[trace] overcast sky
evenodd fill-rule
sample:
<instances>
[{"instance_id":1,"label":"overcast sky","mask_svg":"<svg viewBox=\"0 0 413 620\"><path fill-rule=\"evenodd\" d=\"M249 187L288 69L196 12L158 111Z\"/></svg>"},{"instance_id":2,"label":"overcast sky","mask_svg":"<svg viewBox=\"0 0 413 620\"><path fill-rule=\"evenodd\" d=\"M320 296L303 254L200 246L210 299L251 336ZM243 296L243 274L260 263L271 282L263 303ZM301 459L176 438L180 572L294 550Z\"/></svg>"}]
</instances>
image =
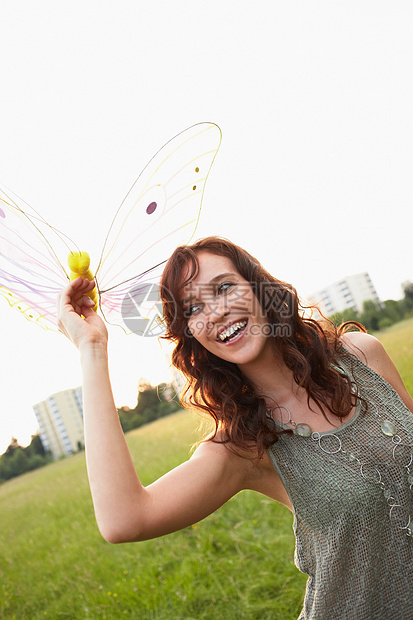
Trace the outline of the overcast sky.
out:
<instances>
[{"instance_id":1,"label":"overcast sky","mask_svg":"<svg viewBox=\"0 0 413 620\"><path fill-rule=\"evenodd\" d=\"M19 0L0 4L0 120L1 126L0 183L7 185L93 256L97 255L116 208L147 161L168 139L195 122L212 121L222 128L223 140L208 181L197 237L218 233L245 247L276 276L292 283L303 297L345 275L368 271L381 299L401 297L400 282L413 279L412 247L413 161L413 7L411 2L349 1L283 2L276 0L157 1L124 0L114 3L93 1ZM0 298L1 343L0 452L5 450L13 434L24 444L38 428L31 406L58 391L81 384L77 352L65 338L31 325ZM159 345L154 340L124 335L116 329L111 330L111 367L117 404L135 405L137 380L143 375L155 383L167 377L167 365Z\"/></svg>"}]
</instances>

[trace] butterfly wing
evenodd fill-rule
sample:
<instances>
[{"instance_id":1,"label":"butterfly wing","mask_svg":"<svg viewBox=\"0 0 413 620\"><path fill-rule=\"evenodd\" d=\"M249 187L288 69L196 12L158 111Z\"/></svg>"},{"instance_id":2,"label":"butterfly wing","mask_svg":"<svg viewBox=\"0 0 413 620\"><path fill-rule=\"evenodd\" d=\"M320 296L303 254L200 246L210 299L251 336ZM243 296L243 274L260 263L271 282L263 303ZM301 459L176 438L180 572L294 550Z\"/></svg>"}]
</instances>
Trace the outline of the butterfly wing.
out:
<instances>
[{"instance_id":1,"label":"butterfly wing","mask_svg":"<svg viewBox=\"0 0 413 620\"><path fill-rule=\"evenodd\" d=\"M119 325L128 332L142 332L143 321L138 320L138 327L124 318L146 319L146 326L153 324L154 315L160 310L156 286L162 272L163 265L178 245L187 244L194 234L199 218L205 184L211 167L221 142L221 132L217 124L203 123L193 126L174 137L153 157L130 190L117 212L106 239L96 274L99 288L102 313L108 322Z\"/></svg>"},{"instance_id":2,"label":"butterfly wing","mask_svg":"<svg viewBox=\"0 0 413 620\"><path fill-rule=\"evenodd\" d=\"M57 330L56 296L68 282L68 276L57 256L67 254L67 246L60 233L51 227L37 212L6 188L0 186L0 294L14 307L24 314L27 319L36 323L46 329Z\"/></svg>"}]
</instances>

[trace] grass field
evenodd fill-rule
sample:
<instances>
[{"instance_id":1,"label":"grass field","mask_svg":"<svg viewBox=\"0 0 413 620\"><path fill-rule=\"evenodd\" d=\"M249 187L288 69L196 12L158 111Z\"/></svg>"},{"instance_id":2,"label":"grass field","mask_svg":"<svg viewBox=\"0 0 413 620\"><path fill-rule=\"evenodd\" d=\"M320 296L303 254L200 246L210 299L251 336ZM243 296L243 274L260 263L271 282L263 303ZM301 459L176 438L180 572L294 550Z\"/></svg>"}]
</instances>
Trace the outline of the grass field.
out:
<instances>
[{"instance_id":1,"label":"grass field","mask_svg":"<svg viewBox=\"0 0 413 620\"><path fill-rule=\"evenodd\" d=\"M413 396L413 318L397 323L383 331L375 334L380 340L385 347L388 353L398 369L403 379L409 393Z\"/></svg>"},{"instance_id":2,"label":"grass field","mask_svg":"<svg viewBox=\"0 0 413 620\"><path fill-rule=\"evenodd\" d=\"M293 566L294 541L292 531L292 516L285 508L255 493L243 492L202 522L175 534L152 541L114 546L103 541L96 527L87 481L83 454L78 454L3 484L0 488L0 617L32 620L42 618L127 618L161 620L224 619L295 620L299 614L306 580ZM127 434L128 443L143 483L147 484L187 458L190 446L198 439L199 418L187 412L181 412ZM379 335L400 371L409 391L413 394L413 319L393 326Z\"/></svg>"}]
</instances>

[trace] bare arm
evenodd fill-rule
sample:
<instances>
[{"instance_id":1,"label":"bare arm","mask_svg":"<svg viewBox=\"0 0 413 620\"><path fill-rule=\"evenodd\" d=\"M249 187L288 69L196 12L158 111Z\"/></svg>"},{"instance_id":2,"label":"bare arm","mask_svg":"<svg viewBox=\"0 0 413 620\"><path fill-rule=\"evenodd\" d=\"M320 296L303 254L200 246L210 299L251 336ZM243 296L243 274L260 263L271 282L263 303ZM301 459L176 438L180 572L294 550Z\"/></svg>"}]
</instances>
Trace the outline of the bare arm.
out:
<instances>
[{"instance_id":1,"label":"bare arm","mask_svg":"<svg viewBox=\"0 0 413 620\"><path fill-rule=\"evenodd\" d=\"M78 280L72 283L64 290L59 299L59 327L79 348L82 362L86 461L90 485L98 526L104 538L110 542L128 542L157 537L185 527L203 518L215 510L245 486L249 471L252 467L251 462L235 455L222 445L211 442L204 443L197 449L192 458L147 487L143 487L139 480L121 428L111 389L107 360L107 333L103 321L88 307L82 305L84 300L82 296L91 286ZM80 312L85 316L84 320L79 317Z\"/></svg>"},{"instance_id":2,"label":"bare arm","mask_svg":"<svg viewBox=\"0 0 413 620\"><path fill-rule=\"evenodd\" d=\"M373 336L365 333L357 332L349 332L341 337L344 346L376 372L382 376L396 391L400 396L408 408L413 412L413 400L409 394L394 364L379 340Z\"/></svg>"}]
</instances>

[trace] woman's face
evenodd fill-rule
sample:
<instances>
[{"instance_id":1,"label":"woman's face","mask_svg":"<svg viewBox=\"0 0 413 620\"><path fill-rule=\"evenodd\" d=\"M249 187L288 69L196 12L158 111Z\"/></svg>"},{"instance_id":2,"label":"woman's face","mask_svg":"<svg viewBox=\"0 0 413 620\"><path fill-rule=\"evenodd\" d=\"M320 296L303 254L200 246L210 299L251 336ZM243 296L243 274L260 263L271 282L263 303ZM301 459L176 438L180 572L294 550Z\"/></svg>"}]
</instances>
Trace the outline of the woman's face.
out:
<instances>
[{"instance_id":1,"label":"woman's face","mask_svg":"<svg viewBox=\"0 0 413 620\"><path fill-rule=\"evenodd\" d=\"M256 362L269 354L271 348L268 336L269 328L267 319L250 285L237 271L228 258L203 251L198 253L199 271L196 277L183 288L182 302L189 329L195 339L210 352L225 360L232 362L240 366Z\"/></svg>"}]
</instances>

